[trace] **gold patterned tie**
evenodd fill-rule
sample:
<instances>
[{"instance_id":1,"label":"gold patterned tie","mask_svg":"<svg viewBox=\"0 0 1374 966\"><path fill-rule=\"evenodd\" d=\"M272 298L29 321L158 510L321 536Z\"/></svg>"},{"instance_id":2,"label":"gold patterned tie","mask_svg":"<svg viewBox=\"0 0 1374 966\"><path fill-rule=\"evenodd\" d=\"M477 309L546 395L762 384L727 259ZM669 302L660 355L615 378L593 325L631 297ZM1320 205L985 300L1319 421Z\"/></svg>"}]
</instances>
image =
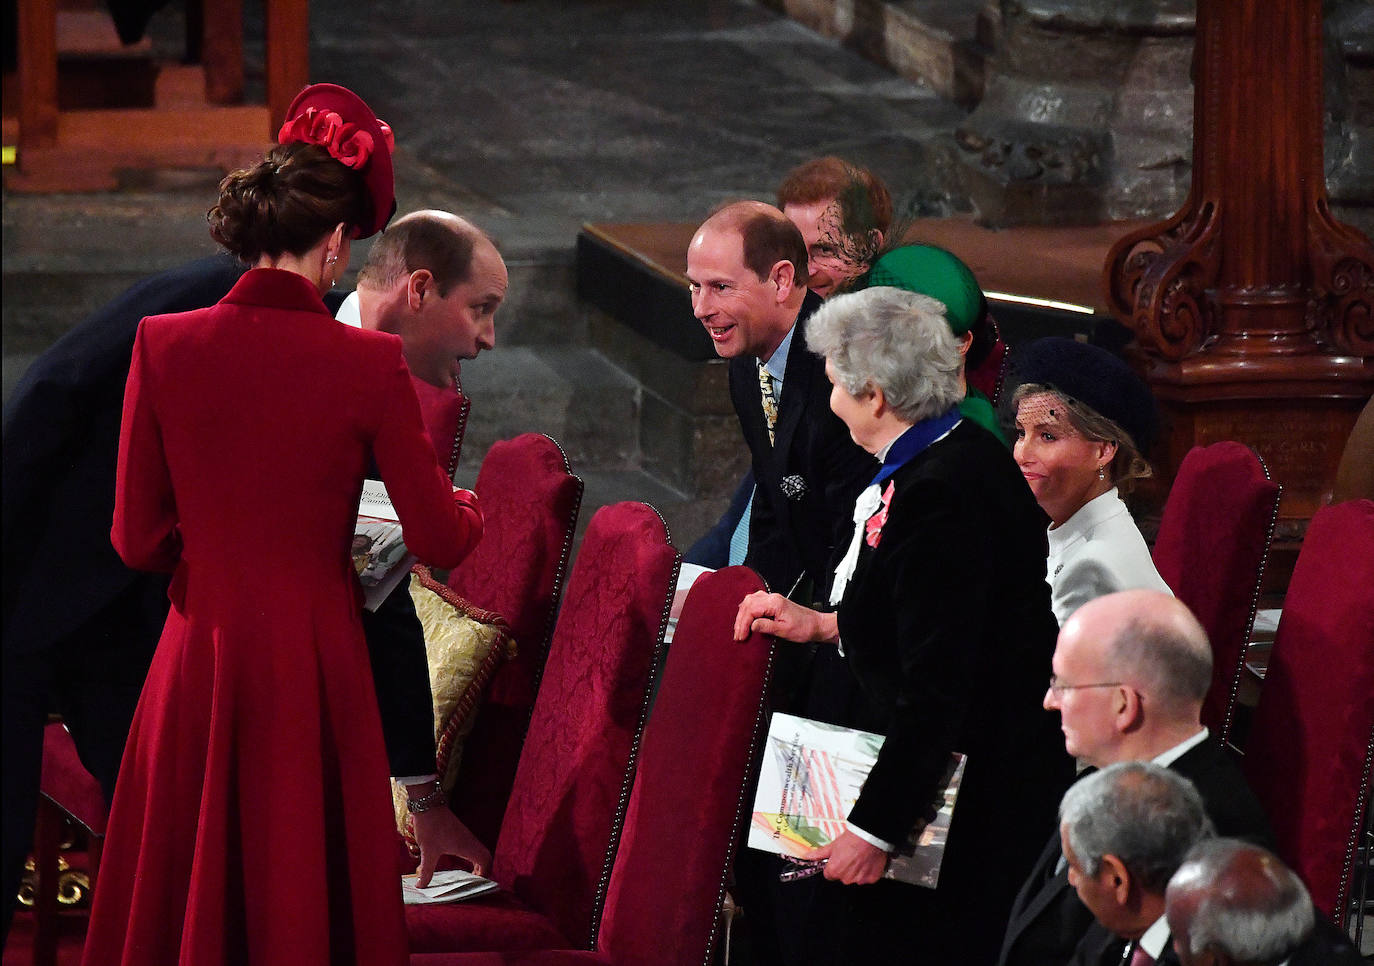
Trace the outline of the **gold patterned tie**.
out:
<instances>
[{"instance_id":1,"label":"gold patterned tie","mask_svg":"<svg viewBox=\"0 0 1374 966\"><path fill-rule=\"evenodd\" d=\"M768 431L770 445L774 445L775 437L775 431L778 415L778 402L773 387L773 378L764 364L758 363L762 407Z\"/></svg>"}]
</instances>

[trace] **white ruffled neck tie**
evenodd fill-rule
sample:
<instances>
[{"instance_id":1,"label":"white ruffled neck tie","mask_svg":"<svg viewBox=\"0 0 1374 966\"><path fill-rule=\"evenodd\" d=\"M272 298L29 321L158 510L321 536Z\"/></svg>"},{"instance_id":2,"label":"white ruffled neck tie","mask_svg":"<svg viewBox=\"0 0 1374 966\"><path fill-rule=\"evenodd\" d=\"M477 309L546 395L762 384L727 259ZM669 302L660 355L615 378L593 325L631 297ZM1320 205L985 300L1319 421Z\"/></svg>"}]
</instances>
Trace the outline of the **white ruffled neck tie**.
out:
<instances>
[{"instance_id":1,"label":"white ruffled neck tie","mask_svg":"<svg viewBox=\"0 0 1374 966\"><path fill-rule=\"evenodd\" d=\"M865 489L857 499L854 510L854 532L850 545L835 571L829 602L833 606L838 605L843 598L847 585L852 577L856 567L861 545L863 541L866 521L877 512L881 505L881 484L875 483Z\"/></svg>"}]
</instances>

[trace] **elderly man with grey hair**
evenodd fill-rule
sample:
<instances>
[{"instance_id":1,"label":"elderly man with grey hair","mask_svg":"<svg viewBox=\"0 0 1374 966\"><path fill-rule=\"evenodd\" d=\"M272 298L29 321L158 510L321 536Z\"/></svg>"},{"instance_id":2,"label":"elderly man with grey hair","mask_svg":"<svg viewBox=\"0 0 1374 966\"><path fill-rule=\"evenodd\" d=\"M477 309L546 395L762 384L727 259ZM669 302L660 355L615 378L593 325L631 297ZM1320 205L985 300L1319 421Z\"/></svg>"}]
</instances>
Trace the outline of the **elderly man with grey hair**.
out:
<instances>
[{"instance_id":1,"label":"elderly man with grey hair","mask_svg":"<svg viewBox=\"0 0 1374 966\"><path fill-rule=\"evenodd\" d=\"M1036 505L1005 448L985 430L959 418L960 354L939 302L915 293L881 287L834 297L811 318L807 345L825 358L832 389L829 403L859 445L882 462L854 508L852 530L838 547L829 611L807 609L776 593L757 593L741 603L735 634L742 640L752 627L781 638L836 648L860 686L859 699L842 724L885 735L885 741L847 819L847 830L809 857L826 862L823 875L790 885L805 926L791 960L799 963L954 962L983 966L994 961L997 937L985 924L1006 915L1015 884L1033 860L1040 829L1049 827L1060 792L1073 775L1053 718L1038 706L1055 630L1044 576L1046 545ZM937 887L933 890L882 879L890 854L901 846L940 787L951 753L968 755Z\"/></svg>"},{"instance_id":2,"label":"elderly man with grey hair","mask_svg":"<svg viewBox=\"0 0 1374 966\"><path fill-rule=\"evenodd\" d=\"M1236 839L1216 839L1196 845L1169 882L1166 894L1167 918L1172 931L1174 952L1181 966L1304 966L1356 964L1362 962L1351 941L1315 909L1305 886L1292 870L1267 850Z\"/></svg>"},{"instance_id":3,"label":"elderly man with grey hair","mask_svg":"<svg viewBox=\"0 0 1374 966\"><path fill-rule=\"evenodd\" d=\"M1060 835L1070 883L1104 932L1128 942L1125 950L1090 933L1075 955L1074 964L1152 964L1160 960L1169 943L1169 925L1165 917L1165 888L1191 848L1213 833L1199 793L1189 780L1167 768L1149 762L1129 762L1112 765L1081 780L1066 793L1060 807Z\"/></svg>"}]
</instances>

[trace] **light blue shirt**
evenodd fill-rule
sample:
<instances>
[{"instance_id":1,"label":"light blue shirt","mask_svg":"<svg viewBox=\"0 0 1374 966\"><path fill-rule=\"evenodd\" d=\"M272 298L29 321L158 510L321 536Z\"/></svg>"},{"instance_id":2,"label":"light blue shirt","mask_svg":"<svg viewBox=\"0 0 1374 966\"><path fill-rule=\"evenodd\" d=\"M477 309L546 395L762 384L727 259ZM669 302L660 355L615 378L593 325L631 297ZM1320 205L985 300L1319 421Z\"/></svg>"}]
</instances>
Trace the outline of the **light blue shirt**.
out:
<instances>
[{"instance_id":1,"label":"light blue shirt","mask_svg":"<svg viewBox=\"0 0 1374 966\"><path fill-rule=\"evenodd\" d=\"M772 355L764 365L775 383L775 391L780 403L782 385L791 344L796 328L794 324Z\"/></svg>"}]
</instances>

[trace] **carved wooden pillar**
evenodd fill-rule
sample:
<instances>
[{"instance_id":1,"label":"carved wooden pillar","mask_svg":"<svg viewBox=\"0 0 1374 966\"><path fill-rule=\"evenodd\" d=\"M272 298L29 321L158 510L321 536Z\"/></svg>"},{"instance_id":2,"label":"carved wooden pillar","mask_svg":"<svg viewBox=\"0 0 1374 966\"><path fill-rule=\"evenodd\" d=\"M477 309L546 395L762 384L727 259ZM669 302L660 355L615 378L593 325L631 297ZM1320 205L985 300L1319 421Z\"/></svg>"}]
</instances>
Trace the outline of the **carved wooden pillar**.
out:
<instances>
[{"instance_id":1,"label":"carved wooden pillar","mask_svg":"<svg viewBox=\"0 0 1374 966\"><path fill-rule=\"evenodd\" d=\"M1374 389L1374 249L1364 234L1333 219L1328 208L1322 154L1322 0L1198 0L1195 69L1194 160L1190 195L1182 210L1168 220L1122 238L1110 251L1103 276L1110 304L1118 318L1134 330L1147 377L1161 403L1166 431L1157 456L1162 482L1168 482L1190 446L1237 439L1257 449L1284 488L1277 540L1301 538L1306 522L1329 494L1342 446L1362 405Z\"/></svg>"}]
</instances>

